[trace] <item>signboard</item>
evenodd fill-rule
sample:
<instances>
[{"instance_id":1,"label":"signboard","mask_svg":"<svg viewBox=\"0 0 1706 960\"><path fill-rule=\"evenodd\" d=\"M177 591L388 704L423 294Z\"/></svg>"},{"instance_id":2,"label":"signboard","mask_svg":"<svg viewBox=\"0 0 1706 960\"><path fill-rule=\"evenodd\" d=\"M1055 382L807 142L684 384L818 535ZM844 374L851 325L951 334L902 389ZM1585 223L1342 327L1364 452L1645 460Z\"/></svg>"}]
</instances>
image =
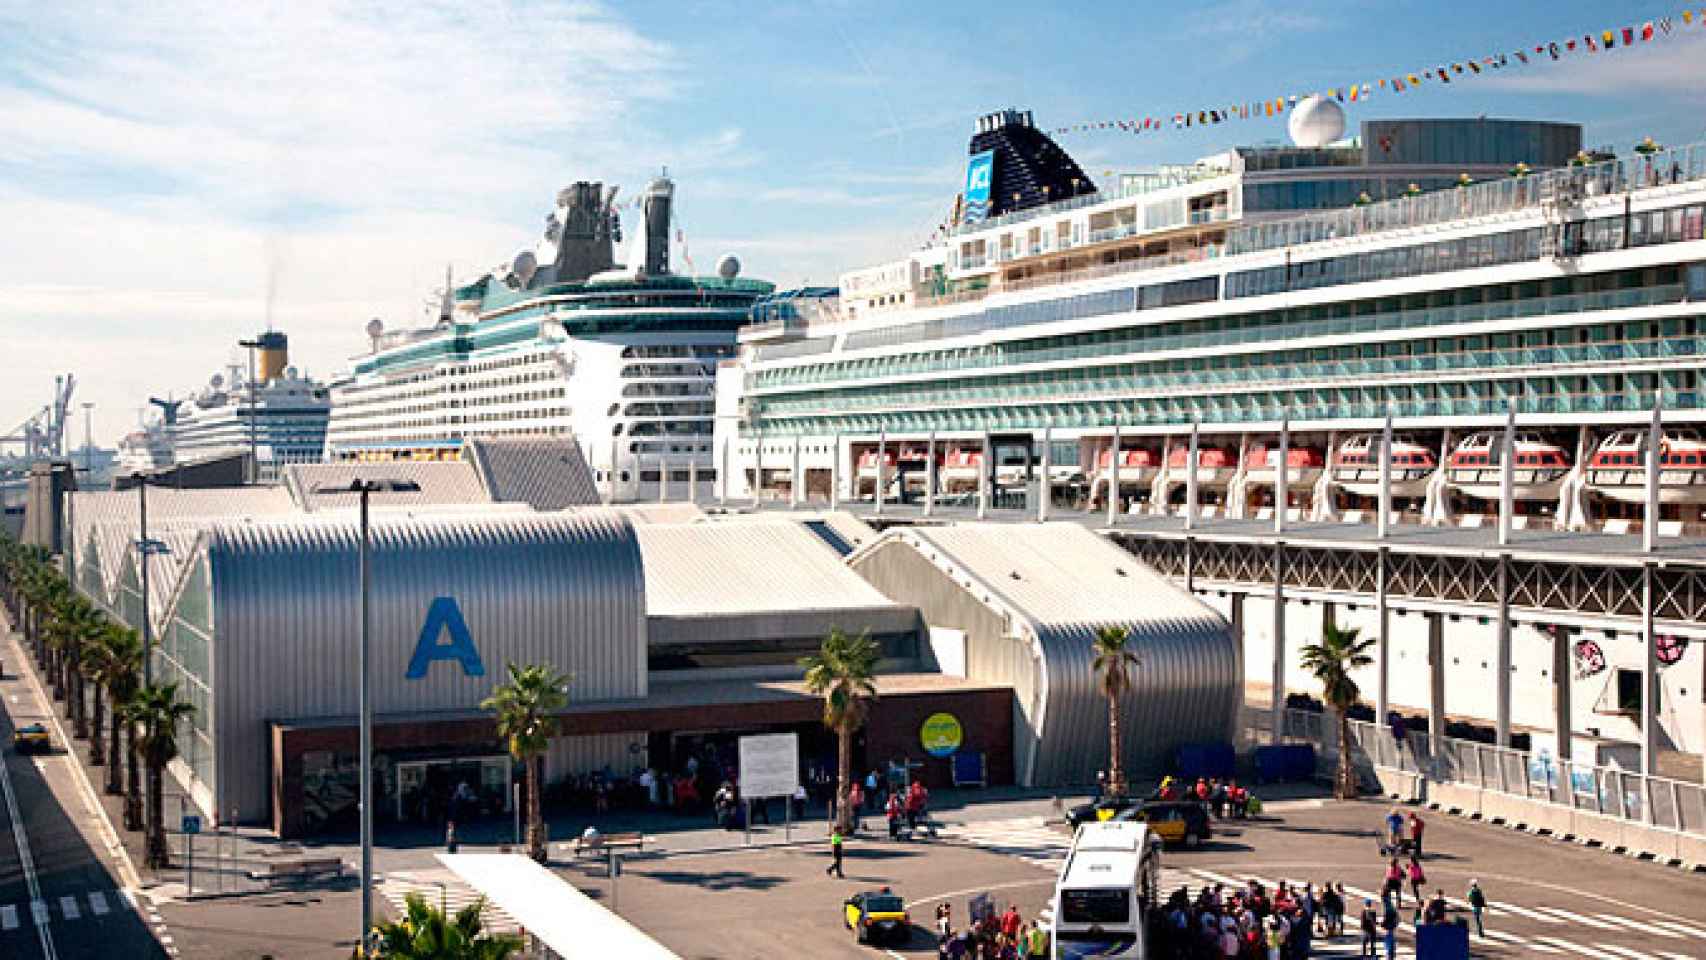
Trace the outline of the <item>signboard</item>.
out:
<instances>
[{"instance_id":1,"label":"signboard","mask_svg":"<svg viewBox=\"0 0 1706 960\"><path fill-rule=\"evenodd\" d=\"M183 834L193 835L201 833L201 818L197 815L185 815L182 817L181 830Z\"/></svg>"},{"instance_id":2,"label":"signboard","mask_svg":"<svg viewBox=\"0 0 1706 960\"><path fill-rule=\"evenodd\" d=\"M968 224L980 222L989 216L994 164L994 150L988 150L973 155L969 158L965 183L962 222Z\"/></svg>"},{"instance_id":3,"label":"signboard","mask_svg":"<svg viewBox=\"0 0 1706 960\"><path fill-rule=\"evenodd\" d=\"M924 722L920 731L920 739L923 747L931 756L944 757L953 755L963 743L963 731L960 723L954 715L944 712L931 714Z\"/></svg>"},{"instance_id":4,"label":"signboard","mask_svg":"<svg viewBox=\"0 0 1706 960\"><path fill-rule=\"evenodd\" d=\"M800 784L797 733L744 736L739 739L738 749L740 794L743 799L755 799L767 797L792 797Z\"/></svg>"}]
</instances>

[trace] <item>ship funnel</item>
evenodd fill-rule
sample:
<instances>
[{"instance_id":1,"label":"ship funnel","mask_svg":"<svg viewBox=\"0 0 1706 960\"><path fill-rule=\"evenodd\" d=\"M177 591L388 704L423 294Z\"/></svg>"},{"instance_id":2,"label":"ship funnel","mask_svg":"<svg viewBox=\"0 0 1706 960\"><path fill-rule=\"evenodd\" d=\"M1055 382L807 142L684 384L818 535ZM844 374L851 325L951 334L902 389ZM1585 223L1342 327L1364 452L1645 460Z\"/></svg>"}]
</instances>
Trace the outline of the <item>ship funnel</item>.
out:
<instances>
[{"instance_id":1,"label":"ship funnel","mask_svg":"<svg viewBox=\"0 0 1706 960\"><path fill-rule=\"evenodd\" d=\"M644 196L644 273L649 276L661 276L669 273L669 246L674 183L666 176L660 176L649 183Z\"/></svg>"},{"instance_id":2,"label":"ship funnel","mask_svg":"<svg viewBox=\"0 0 1706 960\"><path fill-rule=\"evenodd\" d=\"M276 331L268 331L256 337L259 344L258 358L258 382L264 384L282 378L288 363L288 339L284 333Z\"/></svg>"}]
</instances>

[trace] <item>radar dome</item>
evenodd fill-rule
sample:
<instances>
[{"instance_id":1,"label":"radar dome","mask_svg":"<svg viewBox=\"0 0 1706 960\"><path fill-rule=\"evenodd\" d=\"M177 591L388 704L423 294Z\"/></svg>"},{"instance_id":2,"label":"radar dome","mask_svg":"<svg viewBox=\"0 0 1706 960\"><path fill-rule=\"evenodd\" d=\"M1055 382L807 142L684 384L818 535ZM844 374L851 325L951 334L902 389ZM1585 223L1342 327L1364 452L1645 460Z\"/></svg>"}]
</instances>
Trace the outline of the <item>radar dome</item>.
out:
<instances>
[{"instance_id":1,"label":"radar dome","mask_svg":"<svg viewBox=\"0 0 1706 960\"><path fill-rule=\"evenodd\" d=\"M288 380L295 380L299 379L299 371L297 367L293 365L291 366L287 366L284 371L284 377Z\"/></svg>"},{"instance_id":2,"label":"radar dome","mask_svg":"<svg viewBox=\"0 0 1706 960\"><path fill-rule=\"evenodd\" d=\"M1341 138L1345 132L1346 120L1343 108L1338 104L1319 95L1311 95L1303 100L1292 110L1288 123L1288 131L1295 146L1310 148L1323 147Z\"/></svg>"},{"instance_id":3,"label":"radar dome","mask_svg":"<svg viewBox=\"0 0 1706 960\"><path fill-rule=\"evenodd\" d=\"M368 322L365 327L366 335L371 338L378 338L384 331L384 324L379 318L375 317Z\"/></svg>"},{"instance_id":4,"label":"radar dome","mask_svg":"<svg viewBox=\"0 0 1706 960\"><path fill-rule=\"evenodd\" d=\"M511 266L512 271L519 281L522 287L526 287L531 281L537 270L538 264L536 256L533 252L524 250L516 255Z\"/></svg>"},{"instance_id":5,"label":"radar dome","mask_svg":"<svg viewBox=\"0 0 1706 960\"><path fill-rule=\"evenodd\" d=\"M224 384L224 376L215 372L210 379L210 386L216 390L220 389Z\"/></svg>"},{"instance_id":6,"label":"radar dome","mask_svg":"<svg viewBox=\"0 0 1706 960\"><path fill-rule=\"evenodd\" d=\"M739 273L742 266L737 256L731 254L725 254L719 260L716 268L718 276L726 280L733 280Z\"/></svg>"}]
</instances>

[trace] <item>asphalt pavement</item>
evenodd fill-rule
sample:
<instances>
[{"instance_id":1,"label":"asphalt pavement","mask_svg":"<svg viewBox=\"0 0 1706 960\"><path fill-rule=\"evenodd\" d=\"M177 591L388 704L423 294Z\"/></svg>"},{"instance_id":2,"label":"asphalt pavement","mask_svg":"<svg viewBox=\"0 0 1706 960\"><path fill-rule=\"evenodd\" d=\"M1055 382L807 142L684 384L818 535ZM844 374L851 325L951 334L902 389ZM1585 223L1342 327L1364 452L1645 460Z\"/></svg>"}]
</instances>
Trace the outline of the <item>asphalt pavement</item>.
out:
<instances>
[{"instance_id":1,"label":"asphalt pavement","mask_svg":"<svg viewBox=\"0 0 1706 960\"><path fill-rule=\"evenodd\" d=\"M53 752L43 755L19 755L11 748L14 728L37 721L53 724L33 682L18 673L20 649L8 636L0 645L6 670L0 678L0 794L0 924L0 956L22 960L71 960L117 957L149 960L168 956L144 919L136 890L126 890L119 879L120 871L108 861L88 832L95 815L84 797L62 740L55 734Z\"/></svg>"}]
</instances>

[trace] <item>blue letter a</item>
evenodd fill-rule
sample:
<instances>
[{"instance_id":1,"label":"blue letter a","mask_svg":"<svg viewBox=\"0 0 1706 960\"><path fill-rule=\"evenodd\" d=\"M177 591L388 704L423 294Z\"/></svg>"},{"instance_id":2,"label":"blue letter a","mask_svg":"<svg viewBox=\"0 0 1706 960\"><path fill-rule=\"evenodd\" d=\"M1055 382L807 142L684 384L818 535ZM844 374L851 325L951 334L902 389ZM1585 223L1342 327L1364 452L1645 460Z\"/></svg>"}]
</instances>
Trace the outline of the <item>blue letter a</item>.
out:
<instances>
[{"instance_id":1,"label":"blue letter a","mask_svg":"<svg viewBox=\"0 0 1706 960\"><path fill-rule=\"evenodd\" d=\"M459 661L466 676L484 676L484 667L456 601L451 597L436 597L430 607L406 675L410 679L417 679L425 676L431 663L438 660ZM446 630L450 633L450 643L438 644L439 635Z\"/></svg>"}]
</instances>

